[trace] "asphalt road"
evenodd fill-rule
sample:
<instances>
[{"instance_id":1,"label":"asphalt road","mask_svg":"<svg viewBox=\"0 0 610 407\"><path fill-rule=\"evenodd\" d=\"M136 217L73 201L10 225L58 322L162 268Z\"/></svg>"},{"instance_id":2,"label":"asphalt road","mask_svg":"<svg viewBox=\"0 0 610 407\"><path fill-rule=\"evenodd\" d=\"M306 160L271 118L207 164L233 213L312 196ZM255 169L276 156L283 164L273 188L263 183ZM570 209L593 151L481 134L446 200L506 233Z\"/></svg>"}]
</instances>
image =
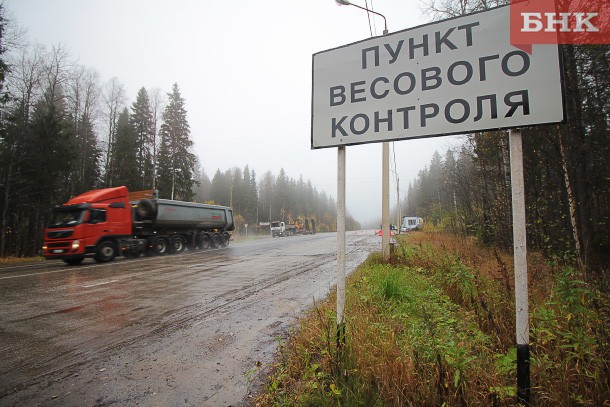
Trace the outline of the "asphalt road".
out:
<instances>
[{"instance_id":1,"label":"asphalt road","mask_svg":"<svg viewBox=\"0 0 610 407\"><path fill-rule=\"evenodd\" d=\"M109 264L98 264L88 259L81 266L68 266L61 262L43 262L0 267L0 406L22 405L65 406L149 405L154 406L247 406L276 350L279 338L285 338L296 318L316 300L325 296L336 281L336 234L313 235L234 242L228 248L201 252L187 252L172 256L129 259L119 258ZM348 233L346 258L348 273L365 259L371 251L379 250L380 238L368 232Z\"/></svg>"}]
</instances>

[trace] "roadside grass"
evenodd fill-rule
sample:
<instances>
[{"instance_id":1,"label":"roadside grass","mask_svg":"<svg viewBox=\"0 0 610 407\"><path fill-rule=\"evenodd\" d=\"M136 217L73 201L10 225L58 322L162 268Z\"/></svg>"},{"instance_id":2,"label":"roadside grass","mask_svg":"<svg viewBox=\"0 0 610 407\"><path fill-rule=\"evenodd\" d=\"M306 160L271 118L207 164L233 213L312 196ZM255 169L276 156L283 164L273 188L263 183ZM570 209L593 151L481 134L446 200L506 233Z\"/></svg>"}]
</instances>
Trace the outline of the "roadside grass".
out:
<instances>
[{"instance_id":1,"label":"roadside grass","mask_svg":"<svg viewBox=\"0 0 610 407\"><path fill-rule=\"evenodd\" d=\"M477 245L475 241L436 233L416 232L400 238L395 257L386 262L377 254L373 255L349 277L347 282L344 342L337 339L335 292L311 309L288 340L281 345L264 393L253 403L258 406L410 406L515 405L516 359L514 324L514 299L512 258L504 253ZM610 296L583 279L581 273L571 267L546 264L541 257L534 254L528 260L530 279L531 369L534 404L545 406L578 405L610 406L610 343L609 338Z\"/></svg>"},{"instance_id":2,"label":"roadside grass","mask_svg":"<svg viewBox=\"0 0 610 407\"><path fill-rule=\"evenodd\" d=\"M0 264L11 264L20 263L35 262L44 260L42 256L38 256L36 257L1 257L0 260Z\"/></svg>"}]
</instances>

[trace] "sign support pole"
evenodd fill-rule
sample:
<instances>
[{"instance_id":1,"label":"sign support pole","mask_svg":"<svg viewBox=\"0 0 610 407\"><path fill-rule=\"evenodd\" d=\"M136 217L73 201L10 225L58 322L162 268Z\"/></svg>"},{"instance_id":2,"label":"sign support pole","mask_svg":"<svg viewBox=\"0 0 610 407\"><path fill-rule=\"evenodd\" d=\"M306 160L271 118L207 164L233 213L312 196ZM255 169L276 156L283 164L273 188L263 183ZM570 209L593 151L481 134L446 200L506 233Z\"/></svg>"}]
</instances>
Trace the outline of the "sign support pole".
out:
<instances>
[{"instance_id":1,"label":"sign support pole","mask_svg":"<svg viewBox=\"0 0 610 407\"><path fill-rule=\"evenodd\" d=\"M530 369L529 346L529 327L528 290L526 228L524 188L522 140L521 130L509 130L510 159L511 177L512 205L515 285L517 362L517 395L519 403L530 406Z\"/></svg>"},{"instance_id":2,"label":"sign support pole","mask_svg":"<svg viewBox=\"0 0 610 407\"><path fill-rule=\"evenodd\" d=\"M382 145L382 252L384 259L388 259L390 254L389 245L389 237L390 231L389 222L390 214L389 205L390 207L389 190L389 142L383 142Z\"/></svg>"},{"instance_id":3,"label":"sign support pole","mask_svg":"<svg viewBox=\"0 0 610 407\"><path fill-rule=\"evenodd\" d=\"M389 246L390 238L390 207L389 188L390 190L389 173L390 169L389 164L389 142L383 142L382 145L382 217L382 252L384 259L388 260L390 256L390 250ZM388 35L388 30L386 25L383 32L384 37ZM384 18L384 24L385 22L385 16Z\"/></svg>"},{"instance_id":4,"label":"sign support pole","mask_svg":"<svg viewBox=\"0 0 610 407\"><path fill-rule=\"evenodd\" d=\"M345 212L346 158L346 146L338 146L337 177L337 261L338 265L337 276L337 346L339 350L345 342L345 323L344 319L345 299L345 280L346 276L345 257L346 249Z\"/></svg>"}]
</instances>

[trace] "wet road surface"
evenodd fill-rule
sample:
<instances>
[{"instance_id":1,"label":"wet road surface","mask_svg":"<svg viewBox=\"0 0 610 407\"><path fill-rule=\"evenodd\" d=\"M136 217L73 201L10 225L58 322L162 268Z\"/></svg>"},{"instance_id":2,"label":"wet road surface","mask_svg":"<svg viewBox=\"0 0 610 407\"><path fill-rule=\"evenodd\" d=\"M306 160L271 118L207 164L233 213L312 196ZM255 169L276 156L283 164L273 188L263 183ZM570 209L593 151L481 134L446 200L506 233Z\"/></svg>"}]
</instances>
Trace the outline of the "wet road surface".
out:
<instances>
[{"instance_id":1,"label":"wet road surface","mask_svg":"<svg viewBox=\"0 0 610 407\"><path fill-rule=\"evenodd\" d=\"M108 264L97 264L88 259L80 266L67 266L62 262L44 262L0 267L0 405L82 406L135 405L170 406L227 406L248 405L260 368L272 362L278 339L284 337L300 313L312 305L314 300L325 296L336 281L336 234L318 234L314 235L238 242L232 242L229 248L202 252L186 252L179 255L125 260L121 257ZM347 272L362 262L370 252L379 250L379 238L367 232L347 233Z\"/></svg>"}]
</instances>

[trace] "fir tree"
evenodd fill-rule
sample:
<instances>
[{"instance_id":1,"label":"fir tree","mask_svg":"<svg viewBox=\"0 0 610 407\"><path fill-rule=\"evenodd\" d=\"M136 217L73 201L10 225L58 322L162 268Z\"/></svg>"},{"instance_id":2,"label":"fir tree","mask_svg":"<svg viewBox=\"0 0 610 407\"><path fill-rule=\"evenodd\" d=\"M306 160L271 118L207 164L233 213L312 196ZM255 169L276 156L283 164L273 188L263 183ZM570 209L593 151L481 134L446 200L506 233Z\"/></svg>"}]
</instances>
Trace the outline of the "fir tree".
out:
<instances>
[{"instance_id":1,"label":"fir tree","mask_svg":"<svg viewBox=\"0 0 610 407\"><path fill-rule=\"evenodd\" d=\"M130 118L130 123L134 130L136 152L137 174L139 178L138 183L132 187L135 189L145 189L151 187L151 175L154 167L153 158L153 149L154 129L153 114L150 105L150 101L146 90L143 86L138 93L136 101L132 106L132 112Z\"/></svg>"},{"instance_id":2,"label":"fir tree","mask_svg":"<svg viewBox=\"0 0 610 407\"><path fill-rule=\"evenodd\" d=\"M115 143L112 149L114 153L113 161L114 165L111 182L111 186L119 186L124 185L130 190L136 190L141 184L141 179L139 176L137 162L137 147L136 143L135 132L129 120L129 112L125 107L117 119Z\"/></svg>"},{"instance_id":3,"label":"fir tree","mask_svg":"<svg viewBox=\"0 0 610 407\"><path fill-rule=\"evenodd\" d=\"M173 199L192 200L194 195L193 188L195 183L194 174L196 159L195 155L190 152L193 143L190 138L190 132L184 100L181 96L178 85L174 83L172 91L169 95L169 102L162 115L163 123L160 130L161 142L158 158L158 188L161 196L169 197Z\"/></svg>"}]
</instances>

